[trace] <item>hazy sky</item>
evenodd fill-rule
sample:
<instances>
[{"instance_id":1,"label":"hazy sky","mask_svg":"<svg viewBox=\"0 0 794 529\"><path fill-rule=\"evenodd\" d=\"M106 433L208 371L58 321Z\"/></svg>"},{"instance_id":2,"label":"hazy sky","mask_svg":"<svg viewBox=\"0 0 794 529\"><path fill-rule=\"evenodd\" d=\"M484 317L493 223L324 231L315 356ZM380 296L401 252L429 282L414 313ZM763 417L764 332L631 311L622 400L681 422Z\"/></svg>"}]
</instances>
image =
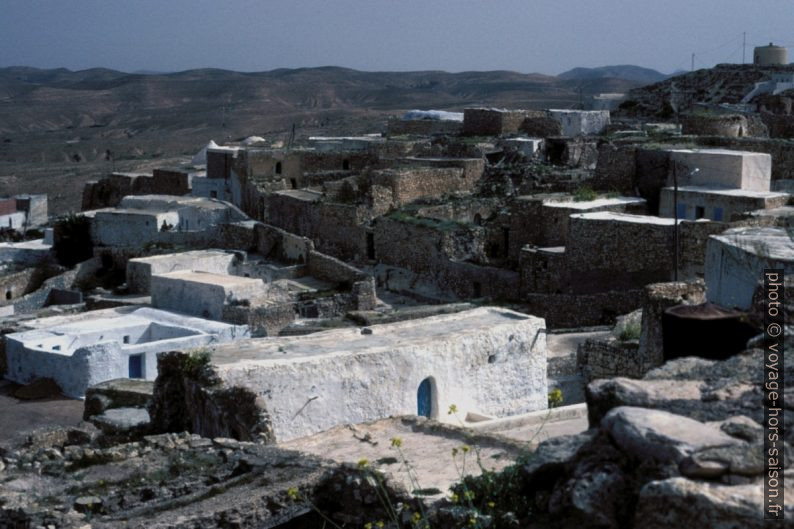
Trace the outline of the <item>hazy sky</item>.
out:
<instances>
[{"instance_id":1,"label":"hazy sky","mask_svg":"<svg viewBox=\"0 0 794 529\"><path fill-rule=\"evenodd\" d=\"M367 70L509 70L555 74L577 66L635 64L669 72L690 67L691 53L696 53L696 67L707 67L719 62L742 62L742 32L747 32L747 57L752 58L752 46L772 42L794 46L794 2L788 0L291 0L0 0L0 66L20 65L80 69L100 66L128 71L142 70L173 71L207 66L246 71L330 65Z\"/></svg>"}]
</instances>

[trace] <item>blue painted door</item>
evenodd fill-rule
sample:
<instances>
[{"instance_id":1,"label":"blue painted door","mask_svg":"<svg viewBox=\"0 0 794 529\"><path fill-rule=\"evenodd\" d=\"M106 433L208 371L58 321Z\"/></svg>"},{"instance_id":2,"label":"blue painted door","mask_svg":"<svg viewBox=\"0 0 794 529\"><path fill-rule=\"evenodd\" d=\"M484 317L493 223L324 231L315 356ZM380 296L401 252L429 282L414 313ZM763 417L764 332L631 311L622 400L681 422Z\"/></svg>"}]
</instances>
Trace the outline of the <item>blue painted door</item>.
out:
<instances>
[{"instance_id":1,"label":"blue painted door","mask_svg":"<svg viewBox=\"0 0 794 529\"><path fill-rule=\"evenodd\" d=\"M142 355L129 355L129 378L143 378L143 368Z\"/></svg>"},{"instance_id":2,"label":"blue painted door","mask_svg":"<svg viewBox=\"0 0 794 529\"><path fill-rule=\"evenodd\" d=\"M430 379L426 378L421 382L417 391L417 415L427 417L431 417L432 407L432 387Z\"/></svg>"}]
</instances>

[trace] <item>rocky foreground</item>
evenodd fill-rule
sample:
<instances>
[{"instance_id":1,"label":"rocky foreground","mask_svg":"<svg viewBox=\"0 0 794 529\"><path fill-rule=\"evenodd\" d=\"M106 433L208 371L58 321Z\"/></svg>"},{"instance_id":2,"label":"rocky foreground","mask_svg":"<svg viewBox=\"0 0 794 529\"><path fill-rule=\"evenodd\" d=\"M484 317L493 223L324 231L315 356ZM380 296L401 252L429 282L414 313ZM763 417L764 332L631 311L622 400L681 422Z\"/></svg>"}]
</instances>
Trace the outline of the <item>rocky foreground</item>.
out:
<instances>
[{"instance_id":1,"label":"rocky foreground","mask_svg":"<svg viewBox=\"0 0 794 529\"><path fill-rule=\"evenodd\" d=\"M346 527L362 527L384 521L384 526L398 527L670 528L751 528L764 526L761 476L764 463L762 431L762 350L755 349L721 362L687 358L669 362L639 380L624 378L597 380L587 387L590 429L582 434L550 439L503 470L466 478L449 496L429 495L421 502L398 483L375 472L373 463L346 465L276 446L225 439L209 439L186 433L149 434L121 444L88 428L54 431L31 436L25 446L3 447L0 477L0 528L33 527L139 527L156 528L331 527L331 522ZM785 365L786 495L794 499L794 474L791 451L794 398L794 364L789 343ZM476 453L478 436L444 426L444 436L459 436ZM788 501L784 527L794 527L794 502Z\"/></svg>"}]
</instances>

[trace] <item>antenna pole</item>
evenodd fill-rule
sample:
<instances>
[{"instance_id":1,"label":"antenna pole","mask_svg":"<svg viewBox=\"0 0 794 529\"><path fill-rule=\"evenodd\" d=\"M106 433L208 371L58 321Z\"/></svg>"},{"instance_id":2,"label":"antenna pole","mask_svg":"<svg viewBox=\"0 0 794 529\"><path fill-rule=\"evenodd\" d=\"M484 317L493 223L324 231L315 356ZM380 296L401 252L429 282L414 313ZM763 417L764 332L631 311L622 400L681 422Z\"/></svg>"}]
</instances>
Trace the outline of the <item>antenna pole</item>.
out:
<instances>
[{"instance_id":1,"label":"antenna pole","mask_svg":"<svg viewBox=\"0 0 794 529\"><path fill-rule=\"evenodd\" d=\"M746 64L746 59L745 61L746 53L746 32L743 32L743 41L742 52L743 50L742 59L742 64Z\"/></svg>"},{"instance_id":2,"label":"antenna pole","mask_svg":"<svg viewBox=\"0 0 794 529\"><path fill-rule=\"evenodd\" d=\"M692 53L691 58L691 71L694 71L695 53Z\"/></svg>"}]
</instances>

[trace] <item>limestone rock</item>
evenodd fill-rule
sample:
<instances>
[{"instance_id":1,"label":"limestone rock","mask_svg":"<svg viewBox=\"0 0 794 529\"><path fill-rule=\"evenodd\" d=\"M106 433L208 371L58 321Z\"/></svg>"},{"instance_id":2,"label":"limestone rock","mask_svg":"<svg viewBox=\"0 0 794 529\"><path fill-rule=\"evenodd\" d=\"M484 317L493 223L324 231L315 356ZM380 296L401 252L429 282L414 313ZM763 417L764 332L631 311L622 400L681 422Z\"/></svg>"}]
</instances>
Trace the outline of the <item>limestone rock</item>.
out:
<instances>
[{"instance_id":1,"label":"limestone rock","mask_svg":"<svg viewBox=\"0 0 794 529\"><path fill-rule=\"evenodd\" d=\"M547 479L548 475L558 472L567 461L571 460L579 449L593 438L594 432L588 431L581 434L556 437L545 440L539 444L530 461L523 469L529 481Z\"/></svg>"},{"instance_id":2,"label":"limestone rock","mask_svg":"<svg viewBox=\"0 0 794 529\"><path fill-rule=\"evenodd\" d=\"M685 416L701 421L722 421L732 417L743 415L760 424L763 420L763 407L758 405L762 398L763 368L763 350L755 349L735 356L723 361L712 361L690 357L675 360L649 372L642 380L619 378L596 381L588 385L586 392L590 425L595 427L610 409L619 406L638 406L659 409ZM794 380L794 354L783 355L786 380ZM792 438L789 433L794 422L794 414L786 413L784 417L788 441ZM784 394L792 391L791 387L784 389Z\"/></svg>"},{"instance_id":3,"label":"limestone rock","mask_svg":"<svg viewBox=\"0 0 794 529\"><path fill-rule=\"evenodd\" d=\"M147 410L140 408L115 408L106 411L102 414L92 418L92 422L105 433L113 435L124 434L129 434L145 430L150 424L150 418Z\"/></svg>"},{"instance_id":4,"label":"limestone rock","mask_svg":"<svg viewBox=\"0 0 794 529\"><path fill-rule=\"evenodd\" d=\"M761 483L729 486L689 480L685 478L678 477L660 481L653 481L644 486L640 492L635 519L636 527L642 527L646 529L668 529L672 527L691 527L733 529L748 529L765 527L763 508L763 487Z\"/></svg>"},{"instance_id":5,"label":"limestone rock","mask_svg":"<svg viewBox=\"0 0 794 529\"><path fill-rule=\"evenodd\" d=\"M597 426L608 411L618 406L637 406L678 411L688 403L694 404L700 402L704 385L702 381L684 381L662 380L647 381L619 377L611 379L603 379L595 381L588 385L586 389L586 394L588 405L588 415L590 426Z\"/></svg>"},{"instance_id":6,"label":"limestone rock","mask_svg":"<svg viewBox=\"0 0 794 529\"><path fill-rule=\"evenodd\" d=\"M709 447L722 447L742 443L718 429L688 418L662 411L633 407L621 406L610 411L602 421L602 427L622 450L641 460L652 460L660 463L679 462L694 452Z\"/></svg>"},{"instance_id":7,"label":"limestone rock","mask_svg":"<svg viewBox=\"0 0 794 529\"><path fill-rule=\"evenodd\" d=\"M145 408L150 404L153 392L154 382L136 379L112 379L89 387L86 391L84 413L84 420L89 420L91 416L100 414L111 408L132 407Z\"/></svg>"},{"instance_id":8,"label":"limestone rock","mask_svg":"<svg viewBox=\"0 0 794 529\"><path fill-rule=\"evenodd\" d=\"M81 496L76 499L74 503L74 507L78 512L87 513L91 512L92 513L98 512L101 508L102 504L103 503L101 499L95 496Z\"/></svg>"},{"instance_id":9,"label":"limestone rock","mask_svg":"<svg viewBox=\"0 0 794 529\"><path fill-rule=\"evenodd\" d=\"M734 437L750 442L756 442L763 440L763 430L762 426L748 417L744 416L735 416L716 423L722 431Z\"/></svg>"}]
</instances>

